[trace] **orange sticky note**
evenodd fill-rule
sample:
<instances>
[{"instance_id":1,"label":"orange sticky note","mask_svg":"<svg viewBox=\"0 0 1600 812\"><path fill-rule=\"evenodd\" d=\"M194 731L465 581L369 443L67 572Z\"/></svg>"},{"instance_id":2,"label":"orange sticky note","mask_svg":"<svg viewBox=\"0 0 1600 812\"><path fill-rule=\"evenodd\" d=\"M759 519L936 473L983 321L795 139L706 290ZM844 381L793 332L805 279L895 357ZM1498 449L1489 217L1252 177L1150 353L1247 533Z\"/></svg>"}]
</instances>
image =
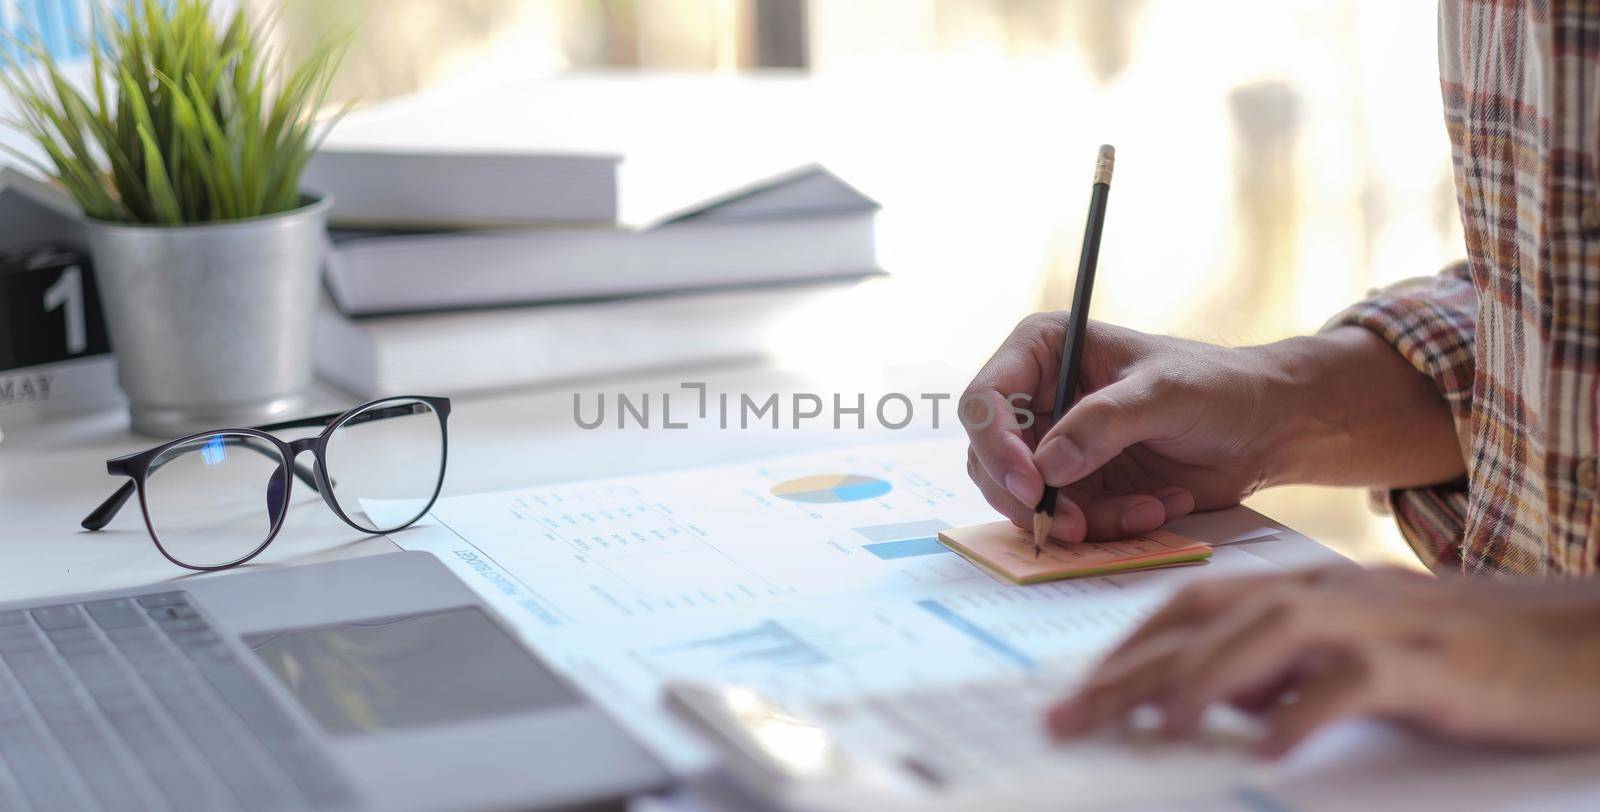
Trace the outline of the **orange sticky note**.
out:
<instances>
[{"instance_id":1,"label":"orange sticky note","mask_svg":"<svg viewBox=\"0 0 1600 812\"><path fill-rule=\"evenodd\" d=\"M1036 558L1030 533L1007 521L998 522L940 531L939 538L945 545L996 576L1018 584L1025 584L1200 562L1211 556L1211 547L1205 543L1164 530L1158 530L1130 539L1107 542L1067 544L1049 540Z\"/></svg>"}]
</instances>

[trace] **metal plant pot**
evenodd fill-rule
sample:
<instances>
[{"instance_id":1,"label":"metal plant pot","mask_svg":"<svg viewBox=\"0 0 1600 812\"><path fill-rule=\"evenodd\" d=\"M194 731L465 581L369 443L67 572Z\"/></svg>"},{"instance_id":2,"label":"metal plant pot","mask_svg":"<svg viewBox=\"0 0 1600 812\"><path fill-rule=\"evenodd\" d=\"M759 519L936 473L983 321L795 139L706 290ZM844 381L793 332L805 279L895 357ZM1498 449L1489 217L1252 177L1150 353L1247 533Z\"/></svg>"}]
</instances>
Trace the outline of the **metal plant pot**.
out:
<instances>
[{"instance_id":1,"label":"metal plant pot","mask_svg":"<svg viewBox=\"0 0 1600 812\"><path fill-rule=\"evenodd\" d=\"M307 204L290 212L245 220L178 226L151 226L89 221L88 233L121 387L129 398L132 428L141 434L170 437L221 427L246 426L273 421L303 407L311 377L311 324L321 265L328 198L307 198Z\"/></svg>"}]
</instances>

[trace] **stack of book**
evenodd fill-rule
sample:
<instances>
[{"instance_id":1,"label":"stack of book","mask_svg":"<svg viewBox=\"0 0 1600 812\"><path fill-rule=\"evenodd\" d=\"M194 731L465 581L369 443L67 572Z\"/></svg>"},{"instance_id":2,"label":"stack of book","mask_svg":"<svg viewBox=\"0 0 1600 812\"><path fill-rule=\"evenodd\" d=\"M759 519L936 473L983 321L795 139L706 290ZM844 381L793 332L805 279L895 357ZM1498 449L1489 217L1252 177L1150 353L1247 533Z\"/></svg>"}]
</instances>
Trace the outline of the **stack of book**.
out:
<instances>
[{"instance_id":1,"label":"stack of book","mask_svg":"<svg viewBox=\"0 0 1600 812\"><path fill-rule=\"evenodd\" d=\"M758 357L769 350L771 326L789 313L879 273L874 242L876 203L821 167L807 167L753 184L636 228L618 224L617 157L595 155L439 153L324 150L309 164L304 184L333 196L325 291L317 322L317 366L320 377L365 397L418 391L453 394L660 368Z\"/></svg>"}]
</instances>

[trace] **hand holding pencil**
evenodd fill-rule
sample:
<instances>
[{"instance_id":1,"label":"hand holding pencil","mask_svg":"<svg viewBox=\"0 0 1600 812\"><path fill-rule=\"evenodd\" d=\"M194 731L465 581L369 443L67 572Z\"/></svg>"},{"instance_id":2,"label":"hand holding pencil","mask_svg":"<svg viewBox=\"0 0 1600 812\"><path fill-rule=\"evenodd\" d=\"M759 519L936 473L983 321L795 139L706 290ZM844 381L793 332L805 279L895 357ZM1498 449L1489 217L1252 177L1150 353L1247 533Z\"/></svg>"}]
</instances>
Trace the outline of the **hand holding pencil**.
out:
<instances>
[{"instance_id":1,"label":"hand holding pencil","mask_svg":"<svg viewBox=\"0 0 1600 812\"><path fill-rule=\"evenodd\" d=\"M1190 512L1232 506L1271 479L1273 445L1263 417L1273 412L1261 379L1260 348L1226 348L1144 333L1088 320L1089 303L1114 154L1107 146L1096 160L1088 228L1071 311L1035 314L1022 321L970 384L963 397L988 400L996 417L984 425L969 425L969 472L989 503L1019 527L1041 535L1062 543L1121 539L1151 531ZM1025 395L1034 420L1026 429L1009 409L1010 396ZM1121 267L1107 273L1138 275L1141 269Z\"/></svg>"}]
</instances>

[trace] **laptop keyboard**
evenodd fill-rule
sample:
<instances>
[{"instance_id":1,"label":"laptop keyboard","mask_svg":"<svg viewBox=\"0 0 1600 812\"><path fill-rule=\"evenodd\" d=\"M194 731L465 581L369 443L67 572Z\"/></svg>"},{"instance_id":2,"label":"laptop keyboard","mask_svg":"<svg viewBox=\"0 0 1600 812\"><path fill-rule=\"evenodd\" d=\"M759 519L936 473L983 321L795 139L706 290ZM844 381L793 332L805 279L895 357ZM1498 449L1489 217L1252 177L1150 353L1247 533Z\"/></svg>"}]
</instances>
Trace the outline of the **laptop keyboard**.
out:
<instances>
[{"instance_id":1,"label":"laptop keyboard","mask_svg":"<svg viewBox=\"0 0 1600 812\"><path fill-rule=\"evenodd\" d=\"M354 800L348 784L233 653L181 591L0 612L0 810L267 810L340 808Z\"/></svg>"}]
</instances>

